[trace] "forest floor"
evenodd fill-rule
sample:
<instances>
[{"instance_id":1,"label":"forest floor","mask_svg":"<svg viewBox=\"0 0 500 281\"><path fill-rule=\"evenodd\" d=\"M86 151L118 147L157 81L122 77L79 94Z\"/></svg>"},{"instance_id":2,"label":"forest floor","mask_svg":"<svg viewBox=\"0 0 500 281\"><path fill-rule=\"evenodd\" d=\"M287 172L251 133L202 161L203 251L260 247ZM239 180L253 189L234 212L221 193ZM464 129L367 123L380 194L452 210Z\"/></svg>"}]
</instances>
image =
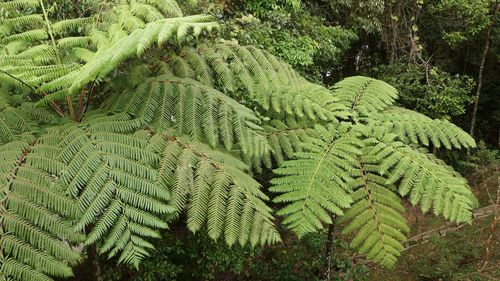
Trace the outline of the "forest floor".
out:
<instances>
[{"instance_id":1,"label":"forest floor","mask_svg":"<svg viewBox=\"0 0 500 281\"><path fill-rule=\"evenodd\" d=\"M447 232L442 237L443 231L435 231L425 239L404 252L393 269L382 269L373 265L369 265L369 280L400 281L429 281L433 280L472 281L500 281L500 221L492 227L495 215L494 213L476 218L471 225L464 225ZM479 201L480 207L489 206L497 204L497 193L500 187L500 167L490 167L476 170L468 179ZM417 207L407 206L407 217L411 226L410 237L422 233L432 230L442 230L447 223L444 219L437 219L431 214L422 214ZM496 217L500 219L500 206L497 205ZM486 254L488 248L490 255Z\"/></svg>"}]
</instances>

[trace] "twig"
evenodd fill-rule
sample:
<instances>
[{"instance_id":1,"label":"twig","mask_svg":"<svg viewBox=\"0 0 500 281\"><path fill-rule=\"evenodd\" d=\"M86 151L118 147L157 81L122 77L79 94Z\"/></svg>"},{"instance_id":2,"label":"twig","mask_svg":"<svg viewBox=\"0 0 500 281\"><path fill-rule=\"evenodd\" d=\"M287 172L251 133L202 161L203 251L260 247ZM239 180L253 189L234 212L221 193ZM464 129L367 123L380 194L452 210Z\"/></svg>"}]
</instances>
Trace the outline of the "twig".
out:
<instances>
[{"instance_id":1,"label":"twig","mask_svg":"<svg viewBox=\"0 0 500 281\"><path fill-rule=\"evenodd\" d=\"M89 106L91 102L93 97L93 93L95 86L95 82L96 81L92 82L89 92L88 96L87 101L83 109L82 116L83 114L86 110L88 106Z\"/></svg>"}]
</instances>

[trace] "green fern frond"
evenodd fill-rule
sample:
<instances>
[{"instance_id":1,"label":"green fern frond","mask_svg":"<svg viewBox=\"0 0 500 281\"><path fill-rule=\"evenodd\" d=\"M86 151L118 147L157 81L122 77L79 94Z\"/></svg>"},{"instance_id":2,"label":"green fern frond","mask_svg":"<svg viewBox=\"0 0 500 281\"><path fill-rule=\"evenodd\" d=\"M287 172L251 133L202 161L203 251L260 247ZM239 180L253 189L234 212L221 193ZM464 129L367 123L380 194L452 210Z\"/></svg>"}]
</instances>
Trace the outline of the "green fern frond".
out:
<instances>
[{"instance_id":1,"label":"green fern frond","mask_svg":"<svg viewBox=\"0 0 500 281\"><path fill-rule=\"evenodd\" d=\"M173 27L178 28L180 22L189 26L209 18L201 14L200 16L193 16L176 19L169 19L159 20L148 24L143 28L137 29L127 36L122 38L110 45L104 50L101 49L90 61L80 68L41 86L38 90L40 92L47 92L51 93L41 100L42 105L54 99L55 100L63 98L69 94L75 93L85 84L92 81L101 79L115 69L125 60L137 54L141 54L149 46L158 39L162 39L158 44L159 45L172 38L172 36L161 38L162 33L162 29ZM202 25L207 28L212 28L217 25L212 22L206 22Z\"/></svg>"},{"instance_id":2,"label":"green fern frond","mask_svg":"<svg viewBox=\"0 0 500 281\"><path fill-rule=\"evenodd\" d=\"M46 124L54 124L57 122L53 113L41 108L35 108L33 104L27 103L19 107L14 107L0 104L0 145L16 140L30 139L32 134L35 134L39 129L39 125Z\"/></svg>"},{"instance_id":3,"label":"green fern frond","mask_svg":"<svg viewBox=\"0 0 500 281\"><path fill-rule=\"evenodd\" d=\"M242 162L229 155L215 150L201 143L194 143L182 138L171 137L161 134L152 137L151 144L153 150L162 155L162 159L158 164L160 184L170 186L172 190L172 204L179 212L187 208L187 218L188 228L196 233L206 222L209 236L213 239L219 239L223 234L227 244L231 245L237 242L242 245L249 243L253 245L260 244L270 244L280 241L280 237L275 228L271 211L264 201L268 199L260 189L260 184L247 174L248 167Z\"/></svg>"},{"instance_id":4,"label":"green fern frond","mask_svg":"<svg viewBox=\"0 0 500 281\"><path fill-rule=\"evenodd\" d=\"M197 36L203 31L209 32L218 26L210 16L202 15L189 16L183 17L178 5L175 1L135 1L118 5L100 17L103 23L97 26L93 17L66 19L53 23L49 20L45 21L39 8L39 1L27 1L18 0L10 2L1 2L2 6L9 10L14 10L24 7L29 7L33 14L26 14L3 20L0 24L1 43L7 46L5 55L0 53L0 63L5 66L19 69L31 66L35 67L60 65L69 62L72 66L70 72L38 75L31 73L17 73L23 80L36 82L32 85L40 94L47 95L44 99L44 103L55 99L64 98L68 95L78 92L88 82L105 78L108 74L119 67L123 61L131 57L143 55L144 51L153 45L161 46L166 43L178 43L183 41L186 36L193 35ZM10 85L23 87L14 79L10 76L5 80ZM54 47L49 37L48 30L57 37L57 45ZM84 64L74 66L75 58ZM81 36L69 37L64 37L71 34ZM165 18L174 14L175 18ZM56 60L58 56L62 58Z\"/></svg>"},{"instance_id":5,"label":"green fern frond","mask_svg":"<svg viewBox=\"0 0 500 281\"><path fill-rule=\"evenodd\" d=\"M407 109L395 107L387 110L381 113L373 114L367 118L368 122L373 122L372 126L384 132L397 134L399 138L406 143L421 144L428 147L431 144L436 147L444 146L446 149L459 148L474 148L476 145L474 139L460 128L448 121L444 120L434 120L422 114Z\"/></svg>"},{"instance_id":6,"label":"green fern frond","mask_svg":"<svg viewBox=\"0 0 500 281\"><path fill-rule=\"evenodd\" d=\"M265 88L259 88L255 92L255 100L268 115L282 117L279 119L287 119L288 116L317 122L324 121L329 122L338 120L336 119L346 118L350 115L348 108L339 103L338 100L330 91L323 87L312 83L308 83L300 87L291 88L282 86Z\"/></svg>"},{"instance_id":7,"label":"green fern frond","mask_svg":"<svg viewBox=\"0 0 500 281\"><path fill-rule=\"evenodd\" d=\"M172 73L179 77L195 79L207 86L215 86L215 88L233 97L237 95L238 91L243 91L253 96L258 91L268 88L279 88L280 85L293 89L306 85L308 82L294 71L290 66L278 60L273 56L265 52L250 46L243 46L224 44L219 44L212 46L201 45L197 50L184 50L179 57L174 57L175 64L171 65Z\"/></svg>"},{"instance_id":8,"label":"green fern frond","mask_svg":"<svg viewBox=\"0 0 500 281\"><path fill-rule=\"evenodd\" d=\"M470 222L472 218L472 210L475 206L474 196L467 184L466 180L461 177L450 167L439 161L437 161L430 155L420 150L415 149L397 140L397 136L393 134L387 134L369 138L366 142L371 142L373 147L366 157L366 162L377 166L378 172L382 175L386 175L388 184L400 182L398 189L401 196L405 196L409 194L410 201L413 205L420 204L423 211L426 212L432 208L435 215L442 215L447 219L458 223L465 222Z\"/></svg>"},{"instance_id":9,"label":"green fern frond","mask_svg":"<svg viewBox=\"0 0 500 281\"><path fill-rule=\"evenodd\" d=\"M179 134L190 136L193 140L206 142L213 146L222 145L228 150L233 149L237 144L242 153L250 157L266 153L269 149L266 139L261 133L262 129L257 125L259 121L252 111L237 102L214 89L205 86L193 80L176 78L166 75L149 78L146 82L137 86L135 91L125 90L121 95L112 97L108 102L110 103L109 109L113 112L126 112L132 115L142 123L147 124L156 131L163 131L169 128L175 128Z\"/></svg>"},{"instance_id":10,"label":"green fern frond","mask_svg":"<svg viewBox=\"0 0 500 281\"><path fill-rule=\"evenodd\" d=\"M0 51L0 62L4 63L8 63L14 61L14 62L16 61L11 58L15 55L25 50L29 47L25 42L19 41L14 41L1 46Z\"/></svg>"},{"instance_id":11,"label":"green fern frond","mask_svg":"<svg viewBox=\"0 0 500 281\"><path fill-rule=\"evenodd\" d=\"M400 254L405 248L403 244L406 240L405 234L409 232L409 228L406 223L405 218L400 214L405 211L401 203L401 198L397 195L395 186L386 183L387 179L375 173L378 171L370 171L369 167L359 162L359 176L349 183L353 190L351 196L354 202L352 206L344 215L339 218L339 223L349 222L343 229L341 233L348 234L354 234L351 244L353 248L357 249L359 253L367 255L367 258L388 267L392 267Z\"/></svg>"},{"instance_id":12,"label":"green fern frond","mask_svg":"<svg viewBox=\"0 0 500 281\"><path fill-rule=\"evenodd\" d=\"M159 216L174 211L165 201L169 196L169 190L154 184L157 173L151 165L157 158L156 154L146 151L147 141L143 139L111 132L101 131L94 128L83 129L74 125L67 125L57 129L52 130L50 134L62 136L58 144L61 150L57 157L65 166L60 175L60 183L67 187L67 193L78 199L79 206L84 212L75 227L78 231L92 226L85 243L87 245L102 241L103 245L99 250L103 253L109 253L109 257L118 254L123 262L131 262L136 267L141 258L147 256L148 247L136 243L140 237L158 237L157 229L162 229L167 227L166 223Z\"/></svg>"},{"instance_id":13,"label":"green fern frond","mask_svg":"<svg viewBox=\"0 0 500 281\"><path fill-rule=\"evenodd\" d=\"M81 17L83 18L68 19L62 20L51 24L51 28L52 32L56 35L67 33L69 31L86 26L86 25L95 21L95 18L91 17Z\"/></svg>"},{"instance_id":14,"label":"green fern frond","mask_svg":"<svg viewBox=\"0 0 500 281\"><path fill-rule=\"evenodd\" d=\"M0 33L1 34L6 35L9 33L6 31L12 31L10 30L14 29L28 25L28 24L32 26L42 26L44 22L43 15L39 14L32 14L30 15L24 15L11 18L7 18L0 21L0 25L3 27L0 30L4 31ZM1 2L0 5L2 4Z\"/></svg>"},{"instance_id":15,"label":"green fern frond","mask_svg":"<svg viewBox=\"0 0 500 281\"><path fill-rule=\"evenodd\" d=\"M370 114L381 111L394 103L397 96L397 90L390 85L382 81L367 77L359 76L355 76L344 79L335 84L332 88L335 97L339 99L341 103L350 108L353 113L356 113L361 116L370 116Z\"/></svg>"},{"instance_id":16,"label":"green fern frond","mask_svg":"<svg viewBox=\"0 0 500 281\"><path fill-rule=\"evenodd\" d=\"M55 74L62 75L70 71L76 67L76 65L68 64L58 65L36 66L14 66L6 67L5 70L11 74L16 76L21 79L27 79L24 81L28 82L32 79L36 79L45 75L50 74Z\"/></svg>"},{"instance_id":17,"label":"green fern frond","mask_svg":"<svg viewBox=\"0 0 500 281\"><path fill-rule=\"evenodd\" d=\"M317 139L321 139L321 134L312 127L306 124L295 124L295 126L289 126L280 120L274 119L263 125L269 143L271 147L270 152L262 157L262 161L267 168L272 168L273 164L273 159L278 167L282 165L285 160L291 159L296 152L303 152L306 145L310 143L314 143ZM317 128L322 127L316 124Z\"/></svg>"},{"instance_id":18,"label":"green fern frond","mask_svg":"<svg viewBox=\"0 0 500 281\"><path fill-rule=\"evenodd\" d=\"M14 9L31 8L35 8L39 6L40 4L41 3L37 0L11 0L13 1L8 1L0 2L0 8L9 9Z\"/></svg>"},{"instance_id":19,"label":"green fern frond","mask_svg":"<svg viewBox=\"0 0 500 281\"><path fill-rule=\"evenodd\" d=\"M147 3L156 7L162 12L164 16L169 17L181 17L183 16L182 11L179 6L177 2L174 0L141 0L142 2Z\"/></svg>"},{"instance_id":20,"label":"green fern frond","mask_svg":"<svg viewBox=\"0 0 500 281\"><path fill-rule=\"evenodd\" d=\"M83 241L83 234L74 231L71 222L65 219L78 217L81 210L76 207L75 201L61 193L62 188L55 182L53 175L58 173L62 167L62 163L50 160L52 149L45 149L49 140L42 138L30 142L16 141L0 146L0 201L0 261L2 265L0 272L0 278L19 280L53 280L52 277L69 277L73 275L70 265L76 264L80 259L80 255L70 246Z\"/></svg>"},{"instance_id":21,"label":"green fern frond","mask_svg":"<svg viewBox=\"0 0 500 281\"><path fill-rule=\"evenodd\" d=\"M21 41L27 43L28 43L47 40L48 36L47 32L43 29L33 29L35 30L30 30L23 32L4 37L1 41L3 43L8 43L14 41Z\"/></svg>"},{"instance_id":22,"label":"green fern frond","mask_svg":"<svg viewBox=\"0 0 500 281\"><path fill-rule=\"evenodd\" d=\"M281 177L272 180L273 185L269 190L281 194L273 200L278 203L288 203L285 207L279 210L278 214L286 217L283 223L300 237L306 234L323 228L323 223L332 224L331 215L342 215L345 209L350 207L353 201L350 195L351 189L348 183L352 181L352 175L358 168L356 157L362 152L358 149L363 145L355 136L342 129L337 132L338 135L327 133L324 140L318 139L315 143L304 146L304 152L296 153L294 158L284 162L282 166L273 172Z\"/></svg>"},{"instance_id":23,"label":"green fern frond","mask_svg":"<svg viewBox=\"0 0 500 281\"><path fill-rule=\"evenodd\" d=\"M135 2L136 3L132 2L131 9L132 14L142 19L146 22L153 22L158 20L164 18L164 17L160 11L159 11L154 7L153 6Z\"/></svg>"},{"instance_id":24,"label":"green fern frond","mask_svg":"<svg viewBox=\"0 0 500 281\"><path fill-rule=\"evenodd\" d=\"M249 103L256 103L260 110L269 116L284 118L290 116L298 118L304 118L314 121L335 121L339 119L344 119L350 116L349 109L339 102L337 98L327 89L321 86L307 82L287 65L278 61L271 55L251 47L224 44L220 44L212 47L202 46L197 50L185 50L172 59L168 68L163 68L166 73L184 78L194 79L206 86L213 87L238 100L242 98ZM241 98L241 91L247 94Z\"/></svg>"},{"instance_id":25,"label":"green fern frond","mask_svg":"<svg viewBox=\"0 0 500 281\"><path fill-rule=\"evenodd\" d=\"M74 37L68 37L62 38L57 41L57 46L62 49L64 49L76 47L88 47L88 46L90 42L90 38L86 36L76 36Z\"/></svg>"}]
</instances>

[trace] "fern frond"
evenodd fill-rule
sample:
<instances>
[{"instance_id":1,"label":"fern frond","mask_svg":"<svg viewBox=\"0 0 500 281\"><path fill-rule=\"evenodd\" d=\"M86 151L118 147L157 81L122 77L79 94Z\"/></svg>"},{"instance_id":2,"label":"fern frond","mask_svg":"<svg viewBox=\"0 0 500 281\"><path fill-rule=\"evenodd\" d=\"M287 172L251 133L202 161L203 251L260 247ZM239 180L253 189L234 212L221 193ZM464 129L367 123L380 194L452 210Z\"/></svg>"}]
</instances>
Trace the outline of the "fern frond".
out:
<instances>
[{"instance_id":1,"label":"fern frond","mask_svg":"<svg viewBox=\"0 0 500 281\"><path fill-rule=\"evenodd\" d=\"M142 19L146 22L153 22L160 19L163 19L164 17L160 11L159 11L154 7L150 5L134 2L132 2L131 9L132 14Z\"/></svg>"},{"instance_id":2,"label":"fern frond","mask_svg":"<svg viewBox=\"0 0 500 281\"><path fill-rule=\"evenodd\" d=\"M171 65L172 72L177 76L184 78L189 78L197 80L207 86L213 86L217 89L233 97L237 95L238 91L243 91L254 97L256 91L272 88L279 88L280 85L293 89L306 85L308 82L294 71L290 66L278 60L273 56L265 52L250 46L243 46L224 44L220 44L212 46L201 45L197 50L184 50L179 57L174 57L175 64Z\"/></svg>"},{"instance_id":3,"label":"fern frond","mask_svg":"<svg viewBox=\"0 0 500 281\"><path fill-rule=\"evenodd\" d=\"M289 116L302 119L307 119L313 121L323 121L330 122L339 119L347 118L350 114L347 107L339 103L338 99L328 90L321 86L312 83L308 83L300 87L291 88L280 86L277 87L261 88L255 91L255 99L267 115L282 117L279 119L285 119Z\"/></svg>"},{"instance_id":4,"label":"fern frond","mask_svg":"<svg viewBox=\"0 0 500 281\"><path fill-rule=\"evenodd\" d=\"M1 41L3 43L8 43L14 41L22 41L26 43L28 43L46 40L48 39L48 35L46 31L43 29L33 29L35 30L30 30L19 33L4 37Z\"/></svg>"},{"instance_id":5,"label":"fern frond","mask_svg":"<svg viewBox=\"0 0 500 281\"><path fill-rule=\"evenodd\" d=\"M62 38L57 41L57 45L58 47L63 49L77 47L86 47L88 46L90 42L90 38L85 36L77 36L75 37L68 37Z\"/></svg>"},{"instance_id":6,"label":"fern frond","mask_svg":"<svg viewBox=\"0 0 500 281\"><path fill-rule=\"evenodd\" d=\"M292 159L294 154L297 152L304 152L304 146L311 143L315 143L317 139L321 139L321 134L312 127L306 124L295 124L295 126L289 126L280 120L274 119L263 125L267 138L271 148L270 152L262 157L262 161L267 168L272 168L273 164L273 158L279 168L286 160ZM316 128L320 128L320 125L316 125ZM322 128L323 131L326 128Z\"/></svg>"},{"instance_id":7,"label":"fern frond","mask_svg":"<svg viewBox=\"0 0 500 281\"><path fill-rule=\"evenodd\" d=\"M251 47L224 44L220 44L212 47L202 46L197 50L184 50L179 56L175 56L171 61L166 73L184 78L194 79L206 86L213 87L238 100L243 98L247 103L255 103L260 111L276 118L285 118L289 116L308 119L314 121L335 121L339 119L344 119L350 116L349 109L339 102L337 98L327 89L321 86L307 82L287 65L278 61L271 55ZM241 97L241 91L246 94Z\"/></svg>"},{"instance_id":8,"label":"fern frond","mask_svg":"<svg viewBox=\"0 0 500 281\"><path fill-rule=\"evenodd\" d=\"M119 96L112 97L108 102L110 103L109 109L114 112L126 112L132 115L142 123L147 124L156 131L164 131L169 128L175 128L181 134L190 136L193 140L206 142L213 146L222 145L228 150L233 149L237 143L239 149L247 156L262 155L269 150L266 139L261 133L262 129L257 125L259 121L252 111L225 95L211 88L205 86L193 80L176 78L165 75L150 78L145 82L137 86L135 91L126 90Z\"/></svg>"},{"instance_id":9,"label":"fern frond","mask_svg":"<svg viewBox=\"0 0 500 281\"><path fill-rule=\"evenodd\" d=\"M33 8L35 8L39 6L40 4L38 0L11 0L13 1L8 1L0 2L0 8L11 9Z\"/></svg>"},{"instance_id":10,"label":"fern frond","mask_svg":"<svg viewBox=\"0 0 500 281\"><path fill-rule=\"evenodd\" d=\"M398 137L406 143L421 144L428 147L431 144L436 147L444 146L446 149L459 148L474 148L476 145L474 139L460 128L448 121L438 119L434 120L422 114L407 109L395 107L387 110L381 113L373 114L367 118L368 122L373 122L372 126L378 130L384 131L387 133L393 133L398 135Z\"/></svg>"},{"instance_id":11,"label":"fern frond","mask_svg":"<svg viewBox=\"0 0 500 281\"><path fill-rule=\"evenodd\" d=\"M146 151L147 140L92 128L85 129L74 125L66 125L49 133L65 137L57 143L61 150L57 157L65 166L60 175L60 182L66 186L67 193L78 199L79 207L84 211L74 229L82 230L91 225L91 230L85 242L88 246L101 240L103 244L100 250L103 254L107 252L111 256L118 254L123 262L131 262L136 267L141 258L147 256L148 247L136 243L140 237L158 237L157 230L166 228L166 223L159 216L174 211L164 200L169 196L169 190L154 184L156 172L151 165L158 157L152 153ZM92 122L86 122L90 127Z\"/></svg>"},{"instance_id":12,"label":"fern frond","mask_svg":"<svg viewBox=\"0 0 500 281\"><path fill-rule=\"evenodd\" d=\"M209 236L213 239L219 239L223 234L227 244L231 245L237 242L242 245L249 243L253 245L260 244L270 244L280 241L280 237L275 228L270 208L263 202L269 198L260 190L260 184L247 174L248 167L242 162L229 155L215 150L203 144L191 142L182 138L172 137L162 134L158 134L151 139L151 149L162 156L162 160L158 164L160 184L170 186L172 190L172 205L180 212L187 208L187 216L188 228L196 233L206 222Z\"/></svg>"},{"instance_id":13,"label":"fern frond","mask_svg":"<svg viewBox=\"0 0 500 281\"><path fill-rule=\"evenodd\" d=\"M442 215L447 219L458 223L465 222L470 222L472 218L472 210L475 206L474 197L466 181L450 167L445 165L442 161L437 161L432 155L420 150L415 149L397 140L396 134L387 134L369 138L366 142L372 142L373 147L370 152L366 156L366 162L377 166L378 172L382 175L386 175L388 184L395 183L401 181L398 189L401 196L405 196L409 194L410 201L413 205L420 204L423 211L426 212L432 208L435 215Z\"/></svg>"},{"instance_id":14,"label":"fern frond","mask_svg":"<svg viewBox=\"0 0 500 281\"><path fill-rule=\"evenodd\" d=\"M381 111L394 103L394 102L397 97L397 90L390 85L382 81L371 78L361 76L347 77L334 85L332 89L335 97L339 99L341 103L350 108L353 113L356 113L361 116L370 116L370 114Z\"/></svg>"},{"instance_id":15,"label":"fern frond","mask_svg":"<svg viewBox=\"0 0 500 281\"><path fill-rule=\"evenodd\" d=\"M159 20L149 23L143 28L134 30L131 34L116 41L100 50L92 59L80 68L59 78L45 84L38 89L39 92L47 92L51 93L41 100L42 105L53 100L64 98L66 95L76 93L82 86L91 81L102 79L108 74L115 69L125 60L136 55L141 55L145 49L158 39L158 45L162 44L166 41L172 39L172 35L162 38L162 29L173 27L175 29L179 28L179 22L190 27L203 21L202 27L210 29L217 25L213 22L205 22L209 17L202 15L171 19L167 19ZM68 90L61 91L63 88Z\"/></svg>"},{"instance_id":16,"label":"fern frond","mask_svg":"<svg viewBox=\"0 0 500 281\"><path fill-rule=\"evenodd\" d=\"M76 207L75 201L61 193L62 188L55 182L53 175L58 173L62 167L62 163L50 160L50 152L55 151L46 149L48 139L41 138L30 142L16 141L0 146L0 201L0 261L2 265L0 269L0 278L16 280L53 280L52 277L69 277L73 275L70 265L76 264L80 259L80 255L70 246L83 241L82 233L74 232L71 223L64 218L77 218L81 210Z\"/></svg>"},{"instance_id":17,"label":"fern frond","mask_svg":"<svg viewBox=\"0 0 500 281\"><path fill-rule=\"evenodd\" d=\"M284 223L300 237L306 234L323 228L323 223L332 223L331 215L342 215L345 209L350 207L353 201L350 195L351 189L347 183L352 181L352 175L358 168L355 156L360 154L361 142L353 135L342 129L335 134L326 134L324 139L318 139L316 143L307 145L304 152L296 153L294 158L284 162L282 166L273 172L281 177L272 180L273 185L269 190L281 194L273 200L278 203L288 203L285 207L277 213L285 217Z\"/></svg>"},{"instance_id":18,"label":"fern frond","mask_svg":"<svg viewBox=\"0 0 500 281\"><path fill-rule=\"evenodd\" d=\"M6 35L10 32L6 32L21 27L23 27L29 24L29 25L34 26L42 26L44 21L43 16L44 15L38 14L33 14L29 15L25 15L9 18L3 19L0 23L2 27L0 30L2 30L1 34ZM0 5L2 4L1 2Z\"/></svg>"},{"instance_id":19,"label":"fern frond","mask_svg":"<svg viewBox=\"0 0 500 281\"><path fill-rule=\"evenodd\" d=\"M55 99L64 98L68 95L76 93L88 82L103 79L111 72L119 67L124 60L136 56L141 57L145 51L153 45L161 46L166 43L180 43L189 35L197 36L203 31L209 32L218 26L209 15L197 15L183 17L178 5L173 1L134 1L130 3L123 3L104 13L101 18L102 24L96 26L94 17L66 19L50 24L50 31L59 38L56 47L52 46L48 36L46 23L41 14L38 1L30 1L16 0L16 1L0 3L8 10L14 10L29 6L31 14L17 16L3 20L0 24L1 43L6 46L5 53L0 54L0 63L19 69L28 67L53 66L68 62L72 65L71 71L64 73L56 73L33 76L27 73L17 73L23 80L35 82L34 86L39 94L47 95L44 99L44 103ZM9 85L23 87L14 79L10 77L5 79ZM85 64L74 66L75 57ZM56 61L56 53L63 58ZM64 37L70 34L78 36L72 37ZM172 15L176 16L173 18L165 18Z\"/></svg>"},{"instance_id":20,"label":"fern frond","mask_svg":"<svg viewBox=\"0 0 500 281\"><path fill-rule=\"evenodd\" d=\"M395 186L386 183L387 179L369 170L369 166L364 165L359 161L359 174L353 181L349 183L353 189L351 196L354 202L351 208L346 211L345 215L339 218L339 223L348 222L348 224L343 228L342 233L347 234L354 234L351 244L353 248L357 249L359 253L367 255L367 258L377 262L387 267L392 267L396 261L397 258L404 249L403 243L407 240L405 234L409 232L409 228L406 223L405 218L400 214L405 210L401 203L401 198L397 195Z\"/></svg>"},{"instance_id":21,"label":"fern frond","mask_svg":"<svg viewBox=\"0 0 500 281\"><path fill-rule=\"evenodd\" d=\"M68 19L62 20L51 24L51 29L53 33L57 35L62 34L75 29L80 28L96 20L92 17L81 17L83 18Z\"/></svg>"},{"instance_id":22,"label":"fern frond","mask_svg":"<svg viewBox=\"0 0 500 281\"><path fill-rule=\"evenodd\" d=\"M37 125L46 124L56 124L56 118L52 113L41 108L35 108L33 104L27 103L19 107L5 106L0 105L0 145L16 140L26 139L30 139L32 134L36 133L40 129Z\"/></svg>"},{"instance_id":23,"label":"fern frond","mask_svg":"<svg viewBox=\"0 0 500 281\"><path fill-rule=\"evenodd\" d=\"M141 0L142 2L147 3L156 7L162 12L164 16L169 17L181 17L183 16L182 11L179 6L177 2L174 0Z\"/></svg>"}]
</instances>

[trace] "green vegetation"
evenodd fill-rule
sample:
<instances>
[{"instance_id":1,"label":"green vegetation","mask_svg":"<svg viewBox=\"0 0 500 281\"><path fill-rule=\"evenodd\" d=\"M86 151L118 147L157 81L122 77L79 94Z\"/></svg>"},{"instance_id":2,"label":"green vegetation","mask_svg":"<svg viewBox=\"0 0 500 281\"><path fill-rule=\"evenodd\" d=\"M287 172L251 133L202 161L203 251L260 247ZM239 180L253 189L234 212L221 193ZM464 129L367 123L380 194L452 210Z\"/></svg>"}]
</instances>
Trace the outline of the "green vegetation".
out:
<instances>
[{"instance_id":1,"label":"green vegetation","mask_svg":"<svg viewBox=\"0 0 500 281\"><path fill-rule=\"evenodd\" d=\"M500 258L493 250L497 245L500 193L492 187L492 175L498 176L498 106L497 91L498 22L500 5L494 1L418 0L390 1L297 1L225 1L117 0L102 1L0 0L0 281L101 280L386 280L393 274L412 279L494 280ZM419 237L421 231L441 227L442 231ZM464 243L462 237L482 233Z\"/></svg>"}]
</instances>

